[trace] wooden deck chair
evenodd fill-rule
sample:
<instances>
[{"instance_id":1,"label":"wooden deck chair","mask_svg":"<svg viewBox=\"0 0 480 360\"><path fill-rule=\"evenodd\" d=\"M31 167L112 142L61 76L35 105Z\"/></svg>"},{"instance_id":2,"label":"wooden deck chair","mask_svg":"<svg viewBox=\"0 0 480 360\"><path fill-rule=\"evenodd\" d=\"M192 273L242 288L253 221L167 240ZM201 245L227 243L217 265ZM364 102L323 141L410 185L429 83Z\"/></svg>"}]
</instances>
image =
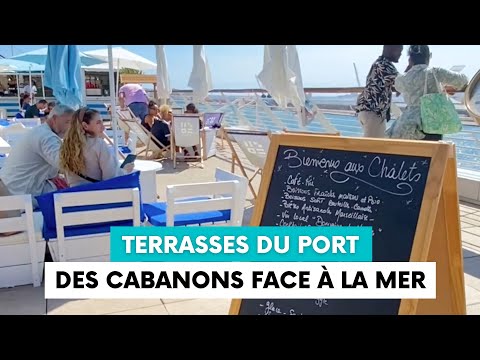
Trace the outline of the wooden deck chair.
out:
<instances>
[{"instance_id":1,"label":"wooden deck chair","mask_svg":"<svg viewBox=\"0 0 480 360\"><path fill-rule=\"evenodd\" d=\"M120 106L116 105L117 120L117 124L121 131L125 134L121 137L124 144L126 145L128 139L130 135L130 128L127 124L128 121L135 122L139 120L128 107L126 109L122 110ZM107 132L105 132L106 137L105 138L107 142L113 146L113 139L108 136ZM104 105L107 109L110 115L111 113L110 104L104 102ZM119 149L118 151L123 159L125 159L125 154ZM113 130L112 117L110 120L110 125Z\"/></svg>"},{"instance_id":2,"label":"wooden deck chair","mask_svg":"<svg viewBox=\"0 0 480 360\"><path fill-rule=\"evenodd\" d=\"M126 127L129 133L134 132L138 140L140 140L146 148L136 155L141 155L144 151L147 157L148 155L148 151L151 150L154 158L158 155L162 154L166 151L169 151L169 146L167 146L162 143L149 131L142 126L139 118L134 115L130 108L127 107L126 109L122 110L118 106L117 113L119 117L119 125L122 126L122 125Z\"/></svg>"},{"instance_id":3,"label":"wooden deck chair","mask_svg":"<svg viewBox=\"0 0 480 360\"><path fill-rule=\"evenodd\" d=\"M135 133L138 139L144 144L146 148L138 153L137 156L145 152L145 154L148 158L148 150L152 151L152 157L156 158L160 155L170 150L170 145L165 145L159 140L149 131L140 124L141 123L129 121L125 123L129 126L131 132Z\"/></svg>"},{"instance_id":4,"label":"wooden deck chair","mask_svg":"<svg viewBox=\"0 0 480 360\"><path fill-rule=\"evenodd\" d=\"M118 105L116 108L116 111L119 118L125 120L130 121L134 121L141 122L141 120L137 117L135 115L129 107L124 108L126 109L121 109Z\"/></svg>"},{"instance_id":5,"label":"wooden deck chair","mask_svg":"<svg viewBox=\"0 0 480 360\"><path fill-rule=\"evenodd\" d=\"M105 131L104 133L104 137L105 141L113 147L114 146L114 142L112 138L111 139ZM123 160L124 158L125 160L126 156L120 149L116 149L118 150L118 154L120 155Z\"/></svg>"},{"instance_id":6,"label":"wooden deck chair","mask_svg":"<svg viewBox=\"0 0 480 360\"><path fill-rule=\"evenodd\" d=\"M31 195L12 195L0 197L0 212L7 212L9 217L4 218L0 218L0 229L2 233L11 233L7 235L0 236L0 288L11 287L31 284L35 287L40 286L42 280L46 243L42 237L42 230L43 218L41 213L33 213Z\"/></svg>"},{"instance_id":7,"label":"wooden deck chair","mask_svg":"<svg viewBox=\"0 0 480 360\"><path fill-rule=\"evenodd\" d=\"M171 150L174 164L173 167L176 168L177 158L185 160L198 159L202 168L203 168L203 137L200 133L200 119L199 115L174 115L173 117L171 129ZM190 148L194 146L200 147L197 151L199 155L192 155L186 156L177 154L176 147L185 148Z\"/></svg>"},{"instance_id":8,"label":"wooden deck chair","mask_svg":"<svg viewBox=\"0 0 480 360\"><path fill-rule=\"evenodd\" d=\"M224 136L231 150L232 156L232 168L231 172L235 173L235 164L236 162L241 172L248 180L248 185L255 199L257 198L257 194L252 184L253 179L258 175L261 175L266 159L270 142L271 132L267 131L248 130L229 128L223 128ZM232 140L236 142L246 157L256 169L252 177L248 176L244 167L233 145Z\"/></svg>"},{"instance_id":9,"label":"wooden deck chair","mask_svg":"<svg viewBox=\"0 0 480 360\"><path fill-rule=\"evenodd\" d=\"M138 121L138 120L128 107L124 110L122 110L120 106L117 105L116 108L117 118L119 127L124 131L126 135L128 135L129 129L127 125L126 126L125 121ZM106 108L109 114L111 115L111 108L110 110L111 105L107 103L103 103ZM110 123L112 126L112 118L110 115Z\"/></svg>"},{"instance_id":10,"label":"wooden deck chair","mask_svg":"<svg viewBox=\"0 0 480 360\"><path fill-rule=\"evenodd\" d=\"M140 123L140 119L136 117L133 113L130 108L126 107L128 108L122 110L118 105L116 108L118 123L119 127L126 133L127 136L130 131L130 127L128 125L129 122L135 122Z\"/></svg>"}]
</instances>

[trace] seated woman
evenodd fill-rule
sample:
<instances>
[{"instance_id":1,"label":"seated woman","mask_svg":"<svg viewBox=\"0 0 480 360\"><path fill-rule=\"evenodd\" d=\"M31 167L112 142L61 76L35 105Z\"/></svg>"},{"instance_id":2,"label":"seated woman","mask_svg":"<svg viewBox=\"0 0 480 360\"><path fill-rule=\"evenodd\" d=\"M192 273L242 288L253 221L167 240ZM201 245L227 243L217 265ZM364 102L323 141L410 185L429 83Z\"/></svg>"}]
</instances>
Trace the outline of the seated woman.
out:
<instances>
[{"instance_id":1,"label":"seated woman","mask_svg":"<svg viewBox=\"0 0 480 360\"><path fill-rule=\"evenodd\" d=\"M117 153L110 149L103 139L105 127L98 111L87 108L82 108L75 111L71 125L63 141L60 153L60 165L66 176L70 186L77 186L85 183L102 181L129 173L133 170L134 164L132 163L121 169L120 164L115 155Z\"/></svg>"},{"instance_id":2,"label":"seated woman","mask_svg":"<svg viewBox=\"0 0 480 360\"><path fill-rule=\"evenodd\" d=\"M145 117L143 121L141 122L142 126L146 128L149 132L150 131L156 119L161 120L159 116L159 109L157 105L154 101L150 101L148 105L148 113Z\"/></svg>"},{"instance_id":3,"label":"seated woman","mask_svg":"<svg viewBox=\"0 0 480 360\"><path fill-rule=\"evenodd\" d=\"M168 105L162 105L158 110L158 106L154 103L149 106L149 113L145 119L147 123L147 117L151 119L151 132L153 136L157 139L165 146L170 146L170 126L172 119L173 113ZM157 145L161 147L161 145L157 143Z\"/></svg>"},{"instance_id":4,"label":"seated woman","mask_svg":"<svg viewBox=\"0 0 480 360\"><path fill-rule=\"evenodd\" d=\"M468 79L466 75L439 68L428 68L431 55L428 45L411 45L408 52L409 58L409 64L405 73L398 76L395 81L395 89L402 94L407 105L402 114L392 125L386 132L387 137L392 138L420 140L438 141L442 139L442 135L432 134L427 134L422 131L421 110L420 102L423 95L436 93L440 93L439 82L443 85L461 89L465 88L468 83Z\"/></svg>"},{"instance_id":5,"label":"seated woman","mask_svg":"<svg viewBox=\"0 0 480 360\"><path fill-rule=\"evenodd\" d=\"M199 114L199 112L194 103L189 103L186 107L185 115L186 114ZM199 120L199 126L201 130L203 128L203 124L202 117L200 117Z\"/></svg>"}]
</instances>

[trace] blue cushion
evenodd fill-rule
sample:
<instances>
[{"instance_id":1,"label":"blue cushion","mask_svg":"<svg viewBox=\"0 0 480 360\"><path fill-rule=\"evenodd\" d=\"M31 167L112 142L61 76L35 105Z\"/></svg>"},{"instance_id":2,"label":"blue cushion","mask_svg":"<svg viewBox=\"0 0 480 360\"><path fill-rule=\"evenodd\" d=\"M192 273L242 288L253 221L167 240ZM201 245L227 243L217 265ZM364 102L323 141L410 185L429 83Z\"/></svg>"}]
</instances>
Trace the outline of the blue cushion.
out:
<instances>
[{"instance_id":1,"label":"blue cushion","mask_svg":"<svg viewBox=\"0 0 480 360\"><path fill-rule=\"evenodd\" d=\"M44 220L44 225L47 229L46 230L56 231L56 226L54 204L54 194L59 193L66 193L101 190L118 189L134 188L138 187L141 191L140 182L140 172L135 171L130 174L117 177L107 180L95 183L90 183L81 185L36 196L37 201ZM132 205L130 203L119 203L115 204L104 204L85 206L80 206L65 208L63 213L90 210L98 210ZM143 223L145 219L145 215L140 192L140 219ZM89 227L83 225L81 227Z\"/></svg>"},{"instance_id":2,"label":"blue cushion","mask_svg":"<svg viewBox=\"0 0 480 360\"><path fill-rule=\"evenodd\" d=\"M129 147L125 146L119 146L120 151L124 154L128 154L132 153Z\"/></svg>"},{"instance_id":3,"label":"blue cushion","mask_svg":"<svg viewBox=\"0 0 480 360\"><path fill-rule=\"evenodd\" d=\"M230 210L222 210L218 211L208 211L195 213L177 214L174 218L174 226L183 226L197 224L218 222L219 221L226 221L230 220L231 212ZM156 203L148 203L144 204L144 209L150 223L155 226L166 226L166 216L167 202L158 202ZM194 197L196 198L191 198L179 200L180 201L191 201L208 199L208 197Z\"/></svg>"},{"instance_id":4,"label":"blue cushion","mask_svg":"<svg viewBox=\"0 0 480 360\"><path fill-rule=\"evenodd\" d=\"M102 223L89 225L85 225L69 226L64 228L65 237L79 236L86 235L108 233L110 232L112 226L133 226L133 221L118 221L106 223ZM42 235L45 240L56 239L57 235L56 229L51 229L44 226L42 230Z\"/></svg>"}]
</instances>

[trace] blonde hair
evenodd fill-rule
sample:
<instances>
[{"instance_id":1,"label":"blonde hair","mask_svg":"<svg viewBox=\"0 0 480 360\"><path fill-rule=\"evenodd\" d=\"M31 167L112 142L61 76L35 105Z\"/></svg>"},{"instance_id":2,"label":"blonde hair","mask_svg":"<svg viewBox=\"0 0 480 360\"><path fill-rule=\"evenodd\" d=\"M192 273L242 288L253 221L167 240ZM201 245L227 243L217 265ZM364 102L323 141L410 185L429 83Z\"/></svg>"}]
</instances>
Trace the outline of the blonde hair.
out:
<instances>
[{"instance_id":1,"label":"blonde hair","mask_svg":"<svg viewBox=\"0 0 480 360\"><path fill-rule=\"evenodd\" d=\"M60 152L60 166L62 170L77 174L81 173L85 171L85 159L83 153L84 146L86 145L86 135L82 125L83 122L89 124L92 119L99 112L95 110L87 108L82 108L74 112L72 123L64 139Z\"/></svg>"},{"instance_id":2,"label":"blonde hair","mask_svg":"<svg viewBox=\"0 0 480 360\"><path fill-rule=\"evenodd\" d=\"M172 111L169 105L165 104L163 105L161 105L159 109L159 112L162 118L166 117L167 114L168 116L168 112Z\"/></svg>"}]
</instances>

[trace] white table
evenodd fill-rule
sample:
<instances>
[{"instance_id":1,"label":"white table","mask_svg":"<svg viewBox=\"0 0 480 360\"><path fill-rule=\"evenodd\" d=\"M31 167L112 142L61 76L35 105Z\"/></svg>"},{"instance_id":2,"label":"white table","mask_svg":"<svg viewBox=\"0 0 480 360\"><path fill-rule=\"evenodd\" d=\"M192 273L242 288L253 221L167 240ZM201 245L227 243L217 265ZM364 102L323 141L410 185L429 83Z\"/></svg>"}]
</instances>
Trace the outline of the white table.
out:
<instances>
[{"instance_id":1,"label":"white table","mask_svg":"<svg viewBox=\"0 0 480 360\"><path fill-rule=\"evenodd\" d=\"M9 143L2 138L0 136L0 154L8 154L10 151L11 147Z\"/></svg>"},{"instance_id":2,"label":"white table","mask_svg":"<svg viewBox=\"0 0 480 360\"><path fill-rule=\"evenodd\" d=\"M142 202L145 203L157 202L157 188L156 175L157 171L162 170L162 165L158 162L146 160L135 160L134 165L134 171L140 171L140 178L141 192ZM122 160L120 163L124 162Z\"/></svg>"},{"instance_id":3,"label":"white table","mask_svg":"<svg viewBox=\"0 0 480 360\"><path fill-rule=\"evenodd\" d=\"M216 141L217 129L204 128L201 131L203 138L203 145L204 143L203 152L203 159L206 160L211 157L216 155Z\"/></svg>"}]
</instances>

